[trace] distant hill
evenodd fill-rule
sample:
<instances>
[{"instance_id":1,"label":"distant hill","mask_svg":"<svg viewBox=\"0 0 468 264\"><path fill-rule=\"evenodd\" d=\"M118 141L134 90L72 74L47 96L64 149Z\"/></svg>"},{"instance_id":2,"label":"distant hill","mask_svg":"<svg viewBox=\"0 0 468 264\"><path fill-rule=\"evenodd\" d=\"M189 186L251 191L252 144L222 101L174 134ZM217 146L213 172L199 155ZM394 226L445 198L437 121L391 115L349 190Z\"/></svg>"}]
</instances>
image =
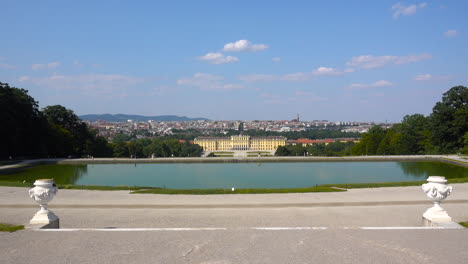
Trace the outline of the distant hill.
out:
<instances>
[{"instance_id":1,"label":"distant hill","mask_svg":"<svg viewBox=\"0 0 468 264\"><path fill-rule=\"evenodd\" d=\"M146 116L136 115L114 114L116 115L108 114L89 114L87 115L83 115L79 116L82 120L91 121L99 121L97 120L112 122L124 122L128 120L139 121L146 121L150 120L157 121L183 121L206 120L210 120L206 118L190 118L183 116L170 115L156 116Z\"/></svg>"}]
</instances>

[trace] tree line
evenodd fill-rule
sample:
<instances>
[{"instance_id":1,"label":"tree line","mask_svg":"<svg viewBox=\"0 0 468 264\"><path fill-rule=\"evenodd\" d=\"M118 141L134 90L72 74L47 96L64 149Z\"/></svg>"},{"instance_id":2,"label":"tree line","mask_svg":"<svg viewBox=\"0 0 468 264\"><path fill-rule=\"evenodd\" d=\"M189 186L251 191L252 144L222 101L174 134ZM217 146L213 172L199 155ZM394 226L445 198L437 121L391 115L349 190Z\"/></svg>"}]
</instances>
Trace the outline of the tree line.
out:
<instances>
[{"instance_id":1,"label":"tree line","mask_svg":"<svg viewBox=\"0 0 468 264\"><path fill-rule=\"evenodd\" d=\"M396 124L392 128L385 130L378 126L372 127L367 133L363 133L361 139L360 143L353 147L351 151L353 155L407 155L463 153L468 154L468 88L461 86L457 86L444 93L441 101L436 103L431 114L427 116L416 114L405 116L400 124Z\"/></svg>"},{"instance_id":2,"label":"tree line","mask_svg":"<svg viewBox=\"0 0 468 264\"><path fill-rule=\"evenodd\" d=\"M349 155L410 155L468 153L468 88L461 86L457 86L444 93L441 101L436 103L431 114L427 116L420 114L407 115L403 119L401 123L395 125L388 129L384 129L379 126L374 126L366 133L362 133L360 142L356 144L340 144L337 142L326 145L319 145L303 147L301 146L288 146L282 147L277 150L276 155L287 156L303 155L306 153L313 155L338 156Z\"/></svg>"},{"instance_id":3,"label":"tree line","mask_svg":"<svg viewBox=\"0 0 468 264\"><path fill-rule=\"evenodd\" d=\"M6 83L0 83L0 122L1 126L0 133L1 144L0 151L0 158L19 157L54 157L81 156L85 154L100 156L104 156L109 155L108 143L105 138L97 136L97 132L88 128L72 111L60 105L48 106L39 111L38 101L28 95L28 90L11 87Z\"/></svg>"},{"instance_id":4,"label":"tree line","mask_svg":"<svg viewBox=\"0 0 468 264\"><path fill-rule=\"evenodd\" d=\"M97 131L89 127L71 110L59 105L48 106L40 110L38 102L28 94L27 90L9 86L7 83L0 83L0 159L17 158L60 157L131 157L173 157L200 156L202 151L200 146L168 139L142 139L129 141L124 135L117 136L114 141L109 143L104 137L98 135Z\"/></svg>"},{"instance_id":5,"label":"tree line","mask_svg":"<svg viewBox=\"0 0 468 264\"><path fill-rule=\"evenodd\" d=\"M283 136L289 139L296 139L303 138L316 139L339 138L359 138L361 133L355 132L342 132L340 127L335 127L333 128L321 129L315 128L304 131L300 131L278 132L274 131L254 130L243 130L242 133L244 135L248 135L253 137L274 136ZM173 135L166 135L159 138L192 140L197 137L209 136L212 137L229 137L235 135L239 135L240 132L237 130L225 130L223 133L219 130L213 130L207 136L206 131L202 131L197 129L189 129L185 130L173 129Z\"/></svg>"},{"instance_id":6,"label":"tree line","mask_svg":"<svg viewBox=\"0 0 468 264\"><path fill-rule=\"evenodd\" d=\"M135 140L126 142L127 141L122 140L117 137L111 144L113 151L113 155L116 157L135 157L133 158L149 157L198 157L202 155L203 149L199 145L177 140L165 140L145 138Z\"/></svg>"},{"instance_id":7,"label":"tree line","mask_svg":"<svg viewBox=\"0 0 468 264\"><path fill-rule=\"evenodd\" d=\"M355 143L353 142L342 142L336 141L328 144L320 143L312 145L308 145L304 146L302 144L279 146L275 153L276 156L342 156L351 155L351 150Z\"/></svg>"}]
</instances>

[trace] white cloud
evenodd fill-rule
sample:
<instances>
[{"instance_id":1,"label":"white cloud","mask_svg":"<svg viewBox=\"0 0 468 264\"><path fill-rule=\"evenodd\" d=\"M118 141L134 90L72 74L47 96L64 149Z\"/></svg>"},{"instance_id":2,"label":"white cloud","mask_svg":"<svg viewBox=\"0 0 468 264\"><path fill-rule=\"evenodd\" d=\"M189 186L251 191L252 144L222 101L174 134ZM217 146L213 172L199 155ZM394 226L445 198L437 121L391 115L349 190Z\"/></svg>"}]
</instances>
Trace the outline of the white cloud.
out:
<instances>
[{"instance_id":1,"label":"white cloud","mask_svg":"<svg viewBox=\"0 0 468 264\"><path fill-rule=\"evenodd\" d=\"M447 37L454 37L458 35L458 34L457 30L449 30L447 31L443 34Z\"/></svg>"},{"instance_id":2,"label":"white cloud","mask_svg":"<svg viewBox=\"0 0 468 264\"><path fill-rule=\"evenodd\" d=\"M390 82L385 80L381 80L373 83L368 84L364 84L360 83L351 84L349 88L352 90L358 90L364 88L384 87L393 86L393 83Z\"/></svg>"},{"instance_id":3,"label":"white cloud","mask_svg":"<svg viewBox=\"0 0 468 264\"><path fill-rule=\"evenodd\" d=\"M419 81L427 81L432 79L434 77L430 74L420 74L422 75L418 75L414 77L414 80Z\"/></svg>"},{"instance_id":4,"label":"white cloud","mask_svg":"<svg viewBox=\"0 0 468 264\"><path fill-rule=\"evenodd\" d=\"M311 78L313 74L314 73L308 72L299 72L297 73L293 73L280 76L279 75L279 80L286 81L305 81Z\"/></svg>"},{"instance_id":5,"label":"white cloud","mask_svg":"<svg viewBox=\"0 0 468 264\"><path fill-rule=\"evenodd\" d=\"M295 96L296 100L297 100L314 101L326 101L327 99L328 98L317 96L315 93L303 91L301 90L299 90L295 92L296 98Z\"/></svg>"},{"instance_id":6,"label":"white cloud","mask_svg":"<svg viewBox=\"0 0 468 264\"><path fill-rule=\"evenodd\" d=\"M241 81L250 82L265 82L274 81L279 79L279 76L274 75L262 74L252 74L248 75L244 75L239 77L239 78Z\"/></svg>"},{"instance_id":7,"label":"white cloud","mask_svg":"<svg viewBox=\"0 0 468 264\"><path fill-rule=\"evenodd\" d=\"M90 96L100 95L113 96L119 96L126 95L125 91L129 88L132 88L136 85L145 81L141 78L116 74L86 74L82 75L54 75L43 78L31 78L27 76L21 77L23 82L29 82L41 86L53 88L58 90L77 91Z\"/></svg>"},{"instance_id":8,"label":"white cloud","mask_svg":"<svg viewBox=\"0 0 468 264\"><path fill-rule=\"evenodd\" d=\"M33 70L51 69L53 69L58 67L62 64L59 62L50 62L52 63L44 64L33 64L32 67Z\"/></svg>"},{"instance_id":9,"label":"white cloud","mask_svg":"<svg viewBox=\"0 0 468 264\"><path fill-rule=\"evenodd\" d=\"M241 89L245 87L240 84L224 83L224 77L216 75L204 73L196 73L190 78L181 79L177 80L177 84L179 85L198 88L201 90L228 90Z\"/></svg>"},{"instance_id":10,"label":"white cloud","mask_svg":"<svg viewBox=\"0 0 468 264\"><path fill-rule=\"evenodd\" d=\"M20 76L22 77L18 78L18 81L21 82L29 81L30 79L30 77L28 76Z\"/></svg>"},{"instance_id":11,"label":"white cloud","mask_svg":"<svg viewBox=\"0 0 468 264\"><path fill-rule=\"evenodd\" d=\"M320 67L316 69L312 72L312 74L317 76L326 75L338 75L342 73L333 68L325 67Z\"/></svg>"},{"instance_id":12,"label":"white cloud","mask_svg":"<svg viewBox=\"0 0 468 264\"><path fill-rule=\"evenodd\" d=\"M202 60L207 61L212 64L222 64L238 62L240 61L237 57L231 56L225 56L224 54L220 53L207 53L206 55L198 57L199 60Z\"/></svg>"},{"instance_id":13,"label":"white cloud","mask_svg":"<svg viewBox=\"0 0 468 264\"><path fill-rule=\"evenodd\" d=\"M252 44L250 41L246 40L238 40L238 41L230 43L225 44L223 50L223 51L228 52L235 52L252 51L250 52L262 51L268 48L268 46L264 44Z\"/></svg>"},{"instance_id":14,"label":"white cloud","mask_svg":"<svg viewBox=\"0 0 468 264\"><path fill-rule=\"evenodd\" d=\"M424 53L422 54L411 55L401 56L389 56L391 55L383 56L378 56L368 55L356 56L351 59L347 64L348 66L353 67L365 69L369 69L383 67L387 65L394 64L404 64L409 63L416 62L432 58L431 54Z\"/></svg>"},{"instance_id":15,"label":"white cloud","mask_svg":"<svg viewBox=\"0 0 468 264\"><path fill-rule=\"evenodd\" d=\"M239 79L246 82L262 82L279 81L277 80L284 81L306 81L311 79L315 77L324 76L329 76L340 75L344 73L334 68L324 67L320 67L310 72L300 72L281 75L256 74L240 76Z\"/></svg>"},{"instance_id":16,"label":"white cloud","mask_svg":"<svg viewBox=\"0 0 468 264\"><path fill-rule=\"evenodd\" d=\"M324 101L328 100L327 98L318 96L312 92L308 92L299 90L300 91L296 91L293 95L281 95L277 94L265 93L260 94L260 97L264 99L264 103L272 104L276 104L299 103L307 103L311 102Z\"/></svg>"},{"instance_id":17,"label":"white cloud","mask_svg":"<svg viewBox=\"0 0 468 264\"><path fill-rule=\"evenodd\" d=\"M0 63L0 69L14 69L17 68L13 65L4 63Z\"/></svg>"},{"instance_id":18,"label":"white cloud","mask_svg":"<svg viewBox=\"0 0 468 264\"><path fill-rule=\"evenodd\" d=\"M273 56L272 61L276 62L280 62L282 59L279 57L274 57Z\"/></svg>"},{"instance_id":19,"label":"white cloud","mask_svg":"<svg viewBox=\"0 0 468 264\"><path fill-rule=\"evenodd\" d=\"M407 6L400 3L393 5L391 9L394 10L393 17L393 18L397 19L400 15L407 16L414 15L417 11L419 9L425 8L427 5L428 4L424 2L417 5L415 4L409 5Z\"/></svg>"}]
</instances>

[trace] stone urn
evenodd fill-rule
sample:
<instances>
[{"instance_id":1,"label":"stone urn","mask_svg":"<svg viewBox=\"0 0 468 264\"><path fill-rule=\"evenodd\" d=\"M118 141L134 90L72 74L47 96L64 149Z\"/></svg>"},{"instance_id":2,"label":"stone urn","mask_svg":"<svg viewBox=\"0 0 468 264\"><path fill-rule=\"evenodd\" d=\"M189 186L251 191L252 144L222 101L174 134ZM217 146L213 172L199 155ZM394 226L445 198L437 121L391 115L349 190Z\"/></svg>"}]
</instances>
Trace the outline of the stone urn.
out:
<instances>
[{"instance_id":1,"label":"stone urn","mask_svg":"<svg viewBox=\"0 0 468 264\"><path fill-rule=\"evenodd\" d=\"M30 224L49 224L55 221L58 221L58 217L51 211L46 208L48 204L54 197L57 193L58 189L53 179L39 179L34 182L35 187L29 189L29 196L40 205L41 208L34 216L30 221Z\"/></svg>"},{"instance_id":2,"label":"stone urn","mask_svg":"<svg viewBox=\"0 0 468 264\"><path fill-rule=\"evenodd\" d=\"M422 185L422 189L431 200L433 200L434 206L428 209L423 215L423 219L432 222L448 222L452 221L451 217L447 213L440 205L441 201L445 199L450 195L452 191L452 187L446 184L447 180L442 176L429 176L427 180L429 182Z\"/></svg>"}]
</instances>

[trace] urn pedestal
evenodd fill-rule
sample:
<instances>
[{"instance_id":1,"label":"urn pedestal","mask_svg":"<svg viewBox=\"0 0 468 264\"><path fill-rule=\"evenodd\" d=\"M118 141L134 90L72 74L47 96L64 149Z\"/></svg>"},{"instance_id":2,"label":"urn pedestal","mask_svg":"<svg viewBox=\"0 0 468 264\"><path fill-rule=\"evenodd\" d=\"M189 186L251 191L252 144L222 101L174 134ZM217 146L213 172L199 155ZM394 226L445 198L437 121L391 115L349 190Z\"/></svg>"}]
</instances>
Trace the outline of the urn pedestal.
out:
<instances>
[{"instance_id":1,"label":"urn pedestal","mask_svg":"<svg viewBox=\"0 0 468 264\"><path fill-rule=\"evenodd\" d=\"M433 200L434 206L428 209L423 215L423 221L425 225L435 225L438 223L444 223L451 222L452 219L447 213L440 205L441 201L445 199L450 195L452 191L452 187L446 184L447 180L442 176L429 176L427 180L429 182L422 185L422 189L431 200Z\"/></svg>"},{"instance_id":2,"label":"urn pedestal","mask_svg":"<svg viewBox=\"0 0 468 264\"><path fill-rule=\"evenodd\" d=\"M48 210L47 205L54 197L57 193L58 189L53 179L39 179L34 182L35 187L29 190L29 196L40 205L41 208L34 216L30 221L30 224L37 224L50 225L50 228L58 228L59 224L59 219L52 211Z\"/></svg>"}]
</instances>

